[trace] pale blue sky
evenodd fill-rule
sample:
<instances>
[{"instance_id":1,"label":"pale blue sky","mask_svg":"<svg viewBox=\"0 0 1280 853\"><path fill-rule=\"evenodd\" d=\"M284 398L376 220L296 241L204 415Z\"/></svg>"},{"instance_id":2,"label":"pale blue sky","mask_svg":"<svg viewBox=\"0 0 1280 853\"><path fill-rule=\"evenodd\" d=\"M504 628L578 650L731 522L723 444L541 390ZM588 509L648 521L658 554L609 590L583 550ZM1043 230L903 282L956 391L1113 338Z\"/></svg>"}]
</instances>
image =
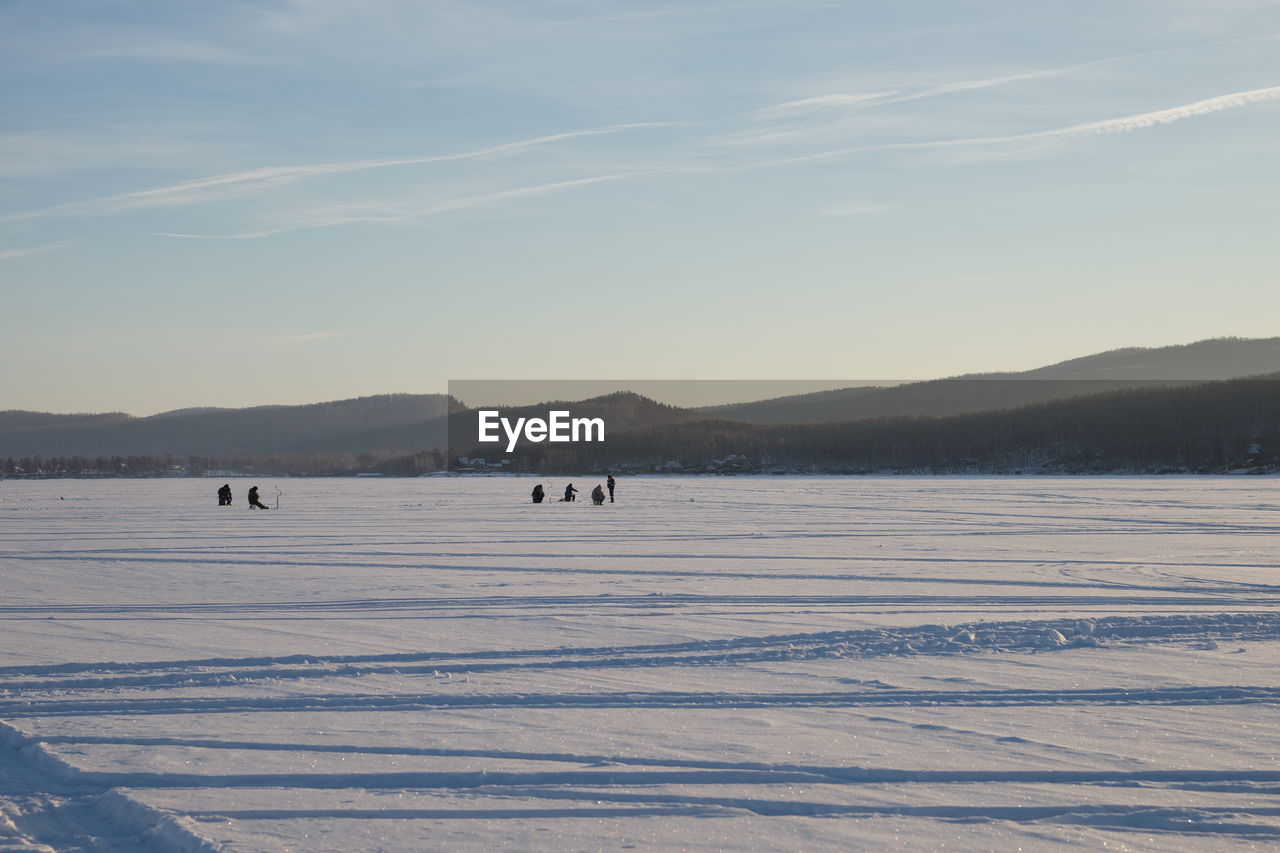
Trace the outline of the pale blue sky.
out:
<instances>
[{"instance_id":1,"label":"pale blue sky","mask_svg":"<svg viewBox=\"0 0 1280 853\"><path fill-rule=\"evenodd\" d=\"M148 413L187 406L298 403L396 391L444 391L447 378L920 378L983 370L1022 369L1113 347L1280 333L1275 200L1280 169L1280 3L1248 0L900 2L511 0L226 2L3 0L0 12L0 279L7 323L0 344L0 408Z\"/></svg>"}]
</instances>

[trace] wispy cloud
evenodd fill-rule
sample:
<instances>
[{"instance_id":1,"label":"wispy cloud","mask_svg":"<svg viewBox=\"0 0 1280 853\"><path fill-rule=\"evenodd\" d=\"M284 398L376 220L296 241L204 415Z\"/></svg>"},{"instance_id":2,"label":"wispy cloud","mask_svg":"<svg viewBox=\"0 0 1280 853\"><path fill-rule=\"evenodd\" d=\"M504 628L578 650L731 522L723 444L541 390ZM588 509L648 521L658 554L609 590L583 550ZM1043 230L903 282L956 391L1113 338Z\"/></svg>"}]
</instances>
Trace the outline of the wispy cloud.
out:
<instances>
[{"instance_id":1,"label":"wispy cloud","mask_svg":"<svg viewBox=\"0 0 1280 853\"><path fill-rule=\"evenodd\" d=\"M888 99L900 94L900 90L894 90L862 94L849 94L839 93L815 96L786 102L757 109L756 113L761 116L768 116L830 108L856 107L871 103L885 103Z\"/></svg>"},{"instance_id":2,"label":"wispy cloud","mask_svg":"<svg viewBox=\"0 0 1280 853\"><path fill-rule=\"evenodd\" d=\"M841 109L873 107L1001 86L1024 81L1067 74L1092 67L1148 55L1144 53L1116 57L1057 68L947 83L907 92L895 90L865 94L828 94L790 101L762 108L756 112L763 117L825 109Z\"/></svg>"},{"instance_id":3,"label":"wispy cloud","mask_svg":"<svg viewBox=\"0 0 1280 853\"><path fill-rule=\"evenodd\" d=\"M430 217L456 211L494 206L506 201L557 192L616 180L641 174L637 172L617 173L523 187L483 194L472 195L418 206L408 205L395 206L368 204L347 208L348 212L337 210L316 215L311 214L258 230L220 235L180 233L160 233L154 236L188 239L219 240L232 239L259 239L298 230L320 228L360 223L390 223Z\"/></svg>"},{"instance_id":4,"label":"wispy cloud","mask_svg":"<svg viewBox=\"0 0 1280 853\"><path fill-rule=\"evenodd\" d=\"M361 223L390 223L427 218L457 211L493 206L513 200L645 175L750 170L828 160L861 153L900 150L920 150L1026 144L1130 132L1260 102L1280 99L1280 86L1227 94L1165 109L1090 122L1055 129L1000 136L973 137L855 146L734 166L676 166L619 172L423 203L370 202L340 206L322 212L310 210L294 218L273 222L256 229L226 234L162 233L155 236L188 239L219 240L260 239L293 231ZM888 212L888 208L873 204L852 203L825 207L819 212L829 216L873 215Z\"/></svg>"},{"instance_id":5,"label":"wispy cloud","mask_svg":"<svg viewBox=\"0 0 1280 853\"><path fill-rule=\"evenodd\" d=\"M763 146L791 143L824 136L852 127L863 127L859 112L891 105L994 88L1033 80L1070 75L1084 70L1193 49L1188 46L1120 55L1053 68L999 75L918 87L897 85L887 90L867 93L830 93L792 100L760 108L750 114L757 120L773 122L771 126L733 133L712 140L713 144L724 146Z\"/></svg>"},{"instance_id":6,"label":"wispy cloud","mask_svg":"<svg viewBox=\"0 0 1280 853\"><path fill-rule=\"evenodd\" d=\"M646 122L613 125L542 136L458 153L413 157L349 161L292 166L274 166L212 176L151 189L61 204L38 210L0 216L0 222L68 214L97 214L131 209L189 204L260 192L301 180L376 169L513 155L537 147L579 138L618 133L637 129L670 126L669 123Z\"/></svg>"},{"instance_id":7,"label":"wispy cloud","mask_svg":"<svg viewBox=\"0 0 1280 853\"><path fill-rule=\"evenodd\" d=\"M907 91L899 89L868 93L833 93L804 98L768 106L755 111L755 116L762 119L775 119L814 113L831 113L842 114L852 110L875 108L950 94L975 91L1027 80L1064 74L1085 66L1070 67L956 82ZM778 132L767 130L743 133L725 140L732 144L751 143L774 136Z\"/></svg>"},{"instance_id":8,"label":"wispy cloud","mask_svg":"<svg viewBox=\"0 0 1280 853\"><path fill-rule=\"evenodd\" d=\"M226 155L227 147L221 140L235 132L234 123L213 115L191 118L174 113L167 117L149 117L143 125L124 113L91 119L79 115L72 126L59 129L44 127L0 132L0 178L39 180L48 175L61 175L59 182L74 182L93 171L111 175L111 171L132 172L144 165L147 170L188 169L192 163ZM0 43L0 56L5 48Z\"/></svg>"},{"instance_id":9,"label":"wispy cloud","mask_svg":"<svg viewBox=\"0 0 1280 853\"><path fill-rule=\"evenodd\" d=\"M866 94L829 94L794 100L761 108L755 111L760 117L767 117L780 113L799 112L827 108L849 108L876 106L990 88L1030 80L1070 74L1081 70L1205 48L1262 40L1275 40L1280 34L1269 33L1239 37L1211 42L1130 53L1061 67L968 80L923 87L913 91L903 91L901 86L891 91ZM1260 0L1244 0L1244 2L1260 2Z\"/></svg>"},{"instance_id":10,"label":"wispy cloud","mask_svg":"<svg viewBox=\"0 0 1280 853\"><path fill-rule=\"evenodd\" d=\"M55 251L70 245L70 241L62 241L34 247L4 250L0 250L0 262Z\"/></svg>"},{"instance_id":11,"label":"wispy cloud","mask_svg":"<svg viewBox=\"0 0 1280 853\"><path fill-rule=\"evenodd\" d=\"M813 96L772 105L755 110L752 117L774 123L764 128L756 128L727 135L712 140L713 144L732 147L749 146L757 147L775 145L821 136L852 126L857 119L848 113L952 94L981 90L1023 81L1066 74L1084 68L1127 57L1112 59L1045 70L954 82L907 91L900 88L868 93L835 93Z\"/></svg>"},{"instance_id":12,"label":"wispy cloud","mask_svg":"<svg viewBox=\"0 0 1280 853\"><path fill-rule=\"evenodd\" d=\"M977 141L1017 141L1021 139L1060 138L1120 133L1171 123L1184 119L1280 98L1280 86L1275 86L1222 95L1166 109L1075 125L1062 129Z\"/></svg>"},{"instance_id":13,"label":"wispy cloud","mask_svg":"<svg viewBox=\"0 0 1280 853\"><path fill-rule=\"evenodd\" d=\"M1063 128L1008 135L880 144L836 149L805 155L775 159L753 164L746 168L786 165L837 158L859 153L899 150L917 150L969 146L992 146L1057 141L1075 138L1125 133L1257 103L1280 99L1280 86L1227 94L1165 109L1073 125Z\"/></svg>"}]
</instances>

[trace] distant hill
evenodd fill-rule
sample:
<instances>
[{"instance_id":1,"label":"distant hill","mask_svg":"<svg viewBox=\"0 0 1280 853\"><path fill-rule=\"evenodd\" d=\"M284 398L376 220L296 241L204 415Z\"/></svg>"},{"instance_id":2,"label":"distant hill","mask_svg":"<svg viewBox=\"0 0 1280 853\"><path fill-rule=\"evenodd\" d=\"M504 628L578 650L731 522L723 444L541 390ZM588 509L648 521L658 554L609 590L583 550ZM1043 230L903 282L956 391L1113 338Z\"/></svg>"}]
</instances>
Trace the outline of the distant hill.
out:
<instances>
[{"instance_id":1,"label":"distant hill","mask_svg":"<svg viewBox=\"0 0 1280 853\"><path fill-rule=\"evenodd\" d=\"M0 457L109 456L168 454L179 456L219 457L250 453L308 452L335 449L356 453L374 450L416 451L433 446L424 425L447 414L452 406L446 394L392 394L297 406L269 406L240 409L188 409L139 418L121 414L95 415L52 415L28 412L0 412ZM443 430L437 428L435 438L443 436Z\"/></svg>"},{"instance_id":2,"label":"distant hill","mask_svg":"<svg viewBox=\"0 0 1280 853\"><path fill-rule=\"evenodd\" d=\"M1155 380L1196 381L1220 380L1269 374L1280 371L1280 337L1261 339L1229 337L1198 341L1194 343L1153 348L1124 348L1073 359L1012 375L1030 379L1151 381Z\"/></svg>"},{"instance_id":3,"label":"distant hill","mask_svg":"<svg viewBox=\"0 0 1280 853\"><path fill-rule=\"evenodd\" d=\"M15 410L0 411L0 435L10 431L18 431L26 429L52 429L73 426L107 425L131 420L132 416L122 413L84 414L55 414Z\"/></svg>"},{"instance_id":4,"label":"distant hill","mask_svg":"<svg viewBox=\"0 0 1280 853\"><path fill-rule=\"evenodd\" d=\"M1021 372L978 374L886 387L855 387L748 403L702 408L708 416L757 424L824 423L916 415L943 416L999 410L1069 398L1144 387L1184 385L1280 372L1280 338L1258 339L1224 338L1168 347L1118 349Z\"/></svg>"},{"instance_id":5,"label":"distant hill","mask_svg":"<svg viewBox=\"0 0 1280 853\"><path fill-rule=\"evenodd\" d=\"M1017 373L979 374L887 387L857 387L733 405L691 409L663 405L635 394L619 393L591 399L502 410L506 417L544 415L549 408L567 408L577 417L604 417L611 434L712 420L762 425L839 423L872 419L923 416L941 417L1003 410L1064 399L1156 385L1178 385L1280 372L1280 338L1250 340L1227 338L1171 347L1118 349ZM228 459L270 455L411 454L450 447L463 453L475 431L475 413L445 394L391 394L297 406L267 406L241 409L207 408L182 409L140 418L117 412L67 415L19 411L0 411L0 459L164 455Z\"/></svg>"},{"instance_id":6,"label":"distant hill","mask_svg":"<svg viewBox=\"0 0 1280 853\"><path fill-rule=\"evenodd\" d=\"M614 432L604 444L579 444L553 457L528 444L518 448L514 468L550 474L609 470L623 473L728 471L755 473L777 470L852 473L1225 473L1239 471L1270 473L1280 470L1280 373L1268 377L1122 390L998 411L940 417L917 416L819 424L757 425L725 420L705 420Z\"/></svg>"}]
</instances>

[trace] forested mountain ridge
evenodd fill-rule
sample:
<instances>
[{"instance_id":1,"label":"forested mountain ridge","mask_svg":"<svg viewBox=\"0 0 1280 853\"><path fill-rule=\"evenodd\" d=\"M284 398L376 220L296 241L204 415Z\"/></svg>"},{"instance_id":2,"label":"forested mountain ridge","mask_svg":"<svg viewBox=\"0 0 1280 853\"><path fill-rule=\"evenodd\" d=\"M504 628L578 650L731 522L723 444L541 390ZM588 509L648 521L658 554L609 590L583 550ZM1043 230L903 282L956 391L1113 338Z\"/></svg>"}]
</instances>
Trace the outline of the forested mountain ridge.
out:
<instances>
[{"instance_id":1,"label":"forested mountain ridge","mask_svg":"<svg viewBox=\"0 0 1280 853\"><path fill-rule=\"evenodd\" d=\"M1184 385L1280 372L1280 338L1257 339L1221 338L1168 347L1116 349L1021 372L974 374L889 386L859 387L702 409L707 415L759 424L811 424L918 415L941 416L985 412L1133 388Z\"/></svg>"},{"instance_id":2,"label":"forested mountain ridge","mask_svg":"<svg viewBox=\"0 0 1280 853\"><path fill-rule=\"evenodd\" d=\"M1280 338L1254 340L1220 339L1173 347L1119 349L1018 373L975 375L878 388L858 387L736 405L694 409L666 405L629 392L501 410L505 418L544 417L551 408L571 411L574 417L602 417L609 426L607 464L623 460L707 459L748 452L772 459L840 460L845 469L916 463L919 447L901 459L849 449L868 435L924 436L939 449L951 441L950 458L991 457L992 447L970 442L960 424L981 422L997 436L1014 429L1020 447L1031 447L1032 435L1023 424L1042 417L1062 418L1061 430L1095 418L1113 418L1109 426L1095 423L1090 436L1123 432L1142 418L1116 401L1158 409L1178 399L1177 416L1151 427L1160 436L1179 425L1194 435L1227 433L1210 423L1226 413L1206 410L1192 416L1195 405L1236 407L1246 386L1204 381L1203 377L1236 372L1280 374ZM17 460L10 470L47 471L36 459L80 457L60 470L104 469L99 459L132 456L196 458L213 467L250 464L305 473L365 470L389 464L399 474L438 469L446 447L463 456L474 446L476 411L444 394L389 394L298 406L183 409L140 418L121 413L66 415L18 411L0 412L0 459ZM523 461L531 465L587 463L587 456L547 446ZM1240 461L1239 443L1249 438L1239 430L1229 433L1235 449L1221 459ZM1191 466L1219 464L1197 449ZM1277 383L1257 385L1255 397L1263 401ZM1154 464L1131 443L1134 464ZM1251 428L1262 436L1269 427L1254 417ZM1043 421L1042 438L1050 434L1051 421ZM1179 465L1165 452L1160 464ZM791 453L799 447L811 447L810 455ZM942 456L933 455L923 464L937 465ZM824 425L834 429L805 430L798 427ZM394 459L413 459L397 469ZM1123 424L1113 419L1124 408ZM1090 471L1104 463L1088 461ZM956 420L972 414L978 421Z\"/></svg>"},{"instance_id":3,"label":"forested mountain ridge","mask_svg":"<svg viewBox=\"0 0 1280 853\"><path fill-rule=\"evenodd\" d=\"M1189 386L1136 388L1029 405L1014 409L943 417L910 416L821 424L760 425L724 420L705 420L614 432L607 442L552 450L543 445L521 445L513 467L544 472L609 470L629 472L707 470L754 472L773 470L844 472L981 473L1220 473L1247 469L1261 473L1280 470L1280 373L1266 377L1201 383Z\"/></svg>"},{"instance_id":4,"label":"forested mountain ridge","mask_svg":"<svg viewBox=\"0 0 1280 853\"><path fill-rule=\"evenodd\" d=\"M0 412L0 457L59 456L118 456L164 454L183 456L218 457L242 453L305 452L336 447L352 452L383 449L411 452L430 446L417 431L421 424L446 415L455 404L443 394L391 394L296 406L268 406L239 409L197 409L139 417L124 415L52 415L24 412ZM393 448L376 446L372 438L387 430L403 428L403 444Z\"/></svg>"},{"instance_id":5,"label":"forested mountain ridge","mask_svg":"<svg viewBox=\"0 0 1280 853\"><path fill-rule=\"evenodd\" d=\"M1076 358L1015 374L1023 378L1077 380L1124 380L1141 381L1170 380L1183 382L1230 379L1269 374L1280 371L1280 337L1257 339L1226 337L1198 341L1193 343L1153 348L1128 347Z\"/></svg>"}]
</instances>

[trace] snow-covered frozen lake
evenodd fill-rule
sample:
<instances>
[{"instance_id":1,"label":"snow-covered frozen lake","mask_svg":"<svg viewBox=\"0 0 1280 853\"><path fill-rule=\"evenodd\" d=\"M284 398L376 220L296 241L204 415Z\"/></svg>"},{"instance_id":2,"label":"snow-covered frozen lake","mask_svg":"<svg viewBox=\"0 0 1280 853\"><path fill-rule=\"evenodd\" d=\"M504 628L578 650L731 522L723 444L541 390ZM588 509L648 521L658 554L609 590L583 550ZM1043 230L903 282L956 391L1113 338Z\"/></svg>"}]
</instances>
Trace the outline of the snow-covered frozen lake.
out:
<instances>
[{"instance_id":1,"label":"snow-covered frozen lake","mask_svg":"<svg viewBox=\"0 0 1280 853\"><path fill-rule=\"evenodd\" d=\"M214 480L0 482L0 851L326 851L683 849L688 850L1250 850L1280 845L1280 562L1280 481L1244 477L1073 479L788 478L620 479L616 505L528 503L532 479L259 479L270 512L246 509L247 481L235 481L235 506L217 508Z\"/></svg>"}]
</instances>

